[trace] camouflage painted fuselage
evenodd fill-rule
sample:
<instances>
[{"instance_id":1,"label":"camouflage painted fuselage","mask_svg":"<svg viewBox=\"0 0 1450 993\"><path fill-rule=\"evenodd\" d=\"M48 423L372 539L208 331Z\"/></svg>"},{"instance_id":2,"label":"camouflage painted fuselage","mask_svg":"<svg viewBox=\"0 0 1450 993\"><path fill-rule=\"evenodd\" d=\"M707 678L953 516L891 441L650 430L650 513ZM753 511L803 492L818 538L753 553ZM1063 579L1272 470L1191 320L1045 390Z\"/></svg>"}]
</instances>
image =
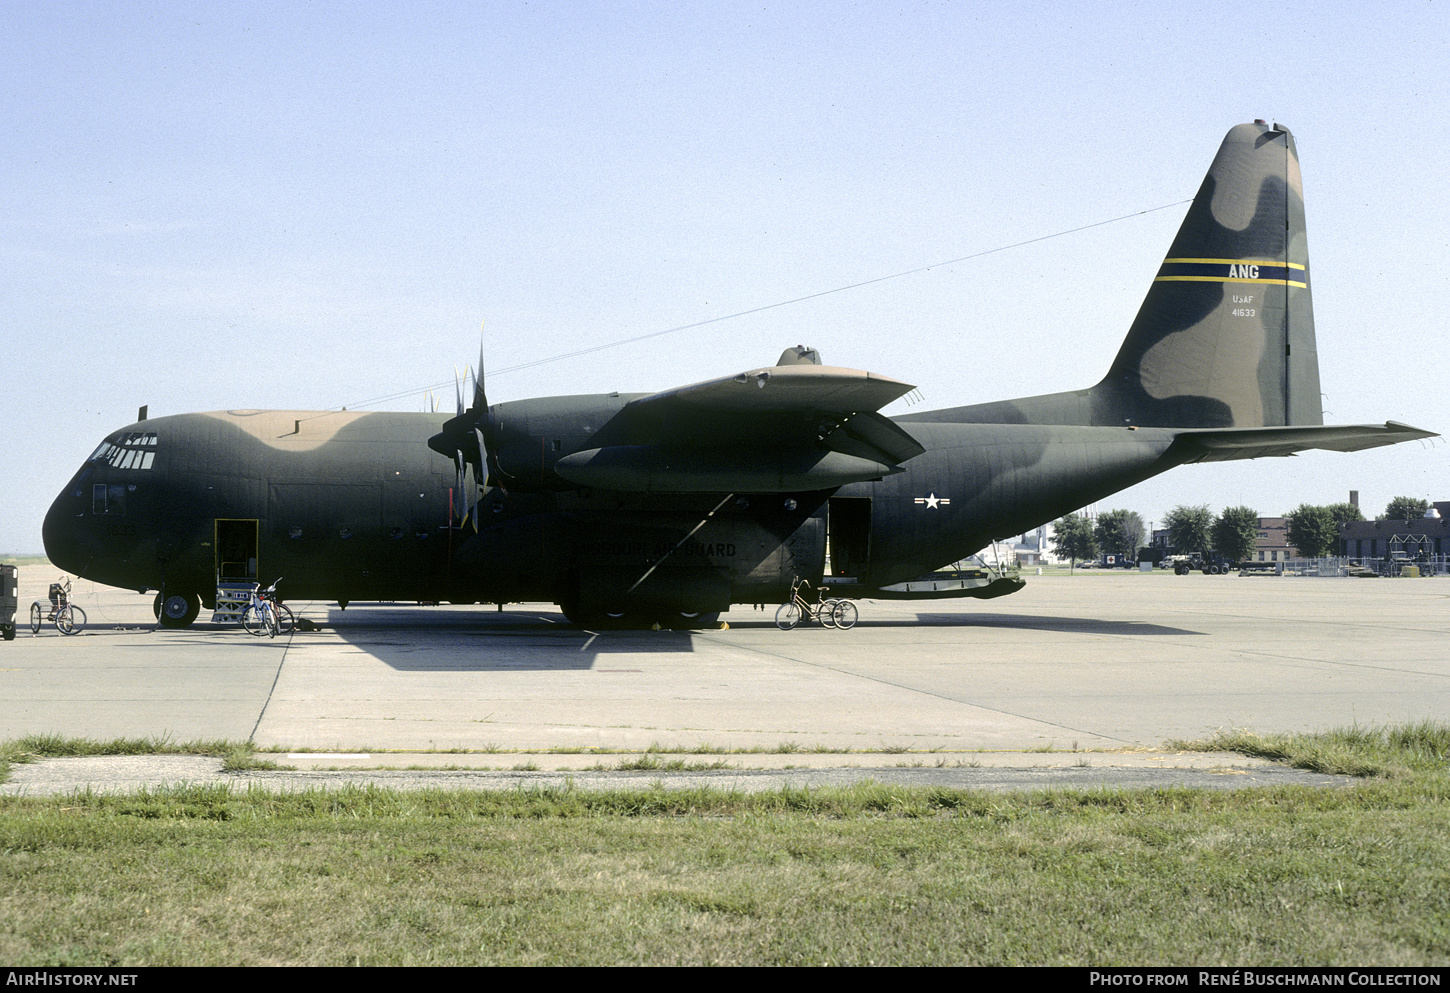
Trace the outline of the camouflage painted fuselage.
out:
<instances>
[{"instance_id":1,"label":"camouflage painted fuselage","mask_svg":"<svg viewBox=\"0 0 1450 993\"><path fill-rule=\"evenodd\" d=\"M155 453L147 467L113 465L107 454L86 463L52 507L45 523L46 548L56 565L100 583L138 589L188 590L207 598L219 575L217 521L256 521L256 575L266 581L281 575L289 599L366 600L532 601L646 604L657 610L714 611L736 602L778 602L798 575L819 583L825 567L828 500L863 499L869 502L869 540L858 552L857 586L864 590L908 580L965 556L996 537L1020 532L1176 464L1164 458L1175 433L1150 429L923 423L910 426L927 451L912 460L906 472L829 491L716 494L643 494L580 489L551 474L548 465L589 442L581 430L574 448L552 448L571 432L554 418L548 435L515 437L518 449L545 452L534 486L521 492L492 487L474 517L460 522L454 467L425 446L443 418L424 414L245 411L161 417L130 425L106 439L118 451L130 437L155 440L132 448ZM573 427L605 422L615 398L599 397L600 405ZM653 566L657 568L627 598L621 595Z\"/></svg>"},{"instance_id":2,"label":"camouflage painted fuselage","mask_svg":"<svg viewBox=\"0 0 1450 993\"><path fill-rule=\"evenodd\" d=\"M553 601L576 620L621 613L661 619L783 599L797 577L820 583L829 553L833 577L847 594L866 595L908 581L1185 462L1281 455L1309 448L1351 451L1431 434L1402 425L1322 427L1300 172L1289 131L1259 122L1230 130L1108 374L1092 388L886 419L877 411L911 387L869 373L822 366L811 349L788 350L776 366L657 394L560 397L487 405L479 388L473 407L453 418L421 414L233 411L142 420L110 436L56 501L45 521L46 552L61 568L115 586L166 591L209 603L218 579L230 574L266 582L281 575L288 598L342 600Z\"/></svg>"}]
</instances>

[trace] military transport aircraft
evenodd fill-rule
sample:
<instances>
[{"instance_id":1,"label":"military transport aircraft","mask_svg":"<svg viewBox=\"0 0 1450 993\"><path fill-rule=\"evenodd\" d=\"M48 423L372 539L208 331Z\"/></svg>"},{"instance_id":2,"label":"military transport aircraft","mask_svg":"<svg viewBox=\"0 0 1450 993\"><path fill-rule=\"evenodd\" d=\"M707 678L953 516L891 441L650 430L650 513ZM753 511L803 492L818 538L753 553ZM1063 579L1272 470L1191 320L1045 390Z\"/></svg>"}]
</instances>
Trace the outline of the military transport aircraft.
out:
<instances>
[{"instance_id":1,"label":"military transport aircraft","mask_svg":"<svg viewBox=\"0 0 1450 993\"><path fill-rule=\"evenodd\" d=\"M798 576L847 596L997 596L1021 586L1011 578L925 591L911 582L1004 536L1023 532L1184 463L1288 455L1307 448L1352 451L1434 435L1402 424L1323 427L1300 172L1291 132L1259 121L1229 131L1106 377L1088 389L887 418L878 411L913 387L872 373L822 365L814 349L788 348L776 365L660 393L569 396L487 404L481 381L458 415L236 410L142 419L107 436L55 501L44 523L45 549L55 565L99 583L151 592L162 625L183 628L214 601L219 579L269 582L281 575L292 599L557 603L575 624L701 626L734 603L781 603Z\"/></svg>"}]
</instances>

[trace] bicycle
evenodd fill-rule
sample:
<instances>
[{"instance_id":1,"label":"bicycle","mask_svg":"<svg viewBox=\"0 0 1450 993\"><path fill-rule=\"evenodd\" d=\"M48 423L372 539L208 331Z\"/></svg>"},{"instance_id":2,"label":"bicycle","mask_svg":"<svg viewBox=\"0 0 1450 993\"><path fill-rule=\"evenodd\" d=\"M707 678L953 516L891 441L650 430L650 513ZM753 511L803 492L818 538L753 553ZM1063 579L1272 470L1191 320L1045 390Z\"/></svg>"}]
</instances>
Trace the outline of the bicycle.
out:
<instances>
[{"instance_id":1,"label":"bicycle","mask_svg":"<svg viewBox=\"0 0 1450 993\"><path fill-rule=\"evenodd\" d=\"M43 622L53 622L58 630L65 635L73 635L83 628L88 620L84 610L71 602L71 585L68 578L62 577L57 583L51 584L49 609L40 601L33 602L30 613L30 623L32 634L37 635Z\"/></svg>"},{"instance_id":2,"label":"bicycle","mask_svg":"<svg viewBox=\"0 0 1450 993\"><path fill-rule=\"evenodd\" d=\"M254 636L260 637L264 633L274 638L279 634L291 634L295 627L295 618L291 610L276 599L276 587L280 581L280 577L265 590L260 590L259 585L254 585L251 602L242 614L241 623L244 629Z\"/></svg>"},{"instance_id":3,"label":"bicycle","mask_svg":"<svg viewBox=\"0 0 1450 993\"><path fill-rule=\"evenodd\" d=\"M791 598L776 610L776 624L783 630L791 630L803 621L818 620L824 627L848 630L854 626L858 618L858 611L854 603L848 600L821 597L818 591L818 602L812 604L801 591L811 589L810 582L798 577L792 583Z\"/></svg>"}]
</instances>

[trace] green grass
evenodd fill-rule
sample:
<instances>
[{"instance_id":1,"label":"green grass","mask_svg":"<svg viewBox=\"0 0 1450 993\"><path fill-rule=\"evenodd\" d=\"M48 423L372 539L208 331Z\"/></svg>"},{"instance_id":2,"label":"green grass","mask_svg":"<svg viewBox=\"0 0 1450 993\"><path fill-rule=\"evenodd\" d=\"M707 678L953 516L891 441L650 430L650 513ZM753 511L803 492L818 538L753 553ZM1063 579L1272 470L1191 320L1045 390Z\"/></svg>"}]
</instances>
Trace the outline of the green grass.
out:
<instances>
[{"instance_id":1,"label":"green grass","mask_svg":"<svg viewBox=\"0 0 1450 993\"><path fill-rule=\"evenodd\" d=\"M1168 747L1186 750L1229 751L1269 758L1297 767L1325 773L1391 778L1417 775L1444 775L1450 762L1450 726L1424 720L1420 723L1383 727L1355 727L1313 733L1261 735L1248 730L1225 731L1206 742L1170 742Z\"/></svg>"},{"instance_id":2,"label":"green grass","mask_svg":"<svg viewBox=\"0 0 1450 993\"><path fill-rule=\"evenodd\" d=\"M1424 724L1279 737L1235 733L1191 746L1243 749L1318 769L1364 776L1354 787L1240 790L1044 791L1014 794L882 786L747 793L700 789L441 791L404 792L364 788L289 793L218 787L0 800L0 960L13 965L418 964L1276 964L1443 965L1450 960L1450 727Z\"/></svg>"},{"instance_id":3,"label":"green grass","mask_svg":"<svg viewBox=\"0 0 1450 993\"><path fill-rule=\"evenodd\" d=\"M70 737L53 734L36 734L0 743L0 783L7 781L11 764L31 762L41 758L58 757L118 755L173 754L211 755L227 758L230 767L241 768L230 764L243 762L256 751L251 744L221 740L176 742L168 737L118 738L108 740ZM255 764L249 767L268 767Z\"/></svg>"},{"instance_id":4,"label":"green grass","mask_svg":"<svg viewBox=\"0 0 1450 993\"><path fill-rule=\"evenodd\" d=\"M8 554L0 554L0 564L13 565L23 568L40 566L49 569L54 569L46 556L42 555Z\"/></svg>"}]
</instances>

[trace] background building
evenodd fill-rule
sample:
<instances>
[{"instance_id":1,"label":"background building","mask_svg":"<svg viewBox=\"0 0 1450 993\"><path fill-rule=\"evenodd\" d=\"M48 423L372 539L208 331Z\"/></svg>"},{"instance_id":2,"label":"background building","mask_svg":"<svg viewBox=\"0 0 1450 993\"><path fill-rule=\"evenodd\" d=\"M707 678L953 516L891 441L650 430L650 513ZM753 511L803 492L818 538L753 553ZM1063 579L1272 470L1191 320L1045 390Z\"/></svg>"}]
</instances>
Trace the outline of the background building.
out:
<instances>
[{"instance_id":1,"label":"background building","mask_svg":"<svg viewBox=\"0 0 1450 993\"><path fill-rule=\"evenodd\" d=\"M1251 559L1261 562L1287 561L1292 558L1300 558L1298 550L1289 544L1287 519L1283 517L1259 517L1257 534L1254 551L1250 554Z\"/></svg>"},{"instance_id":2,"label":"background building","mask_svg":"<svg viewBox=\"0 0 1450 993\"><path fill-rule=\"evenodd\" d=\"M1408 520L1390 520L1347 522L1341 527L1339 553L1353 559L1419 559L1450 554L1450 501L1433 502L1427 516Z\"/></svg>"}]
</instances>

